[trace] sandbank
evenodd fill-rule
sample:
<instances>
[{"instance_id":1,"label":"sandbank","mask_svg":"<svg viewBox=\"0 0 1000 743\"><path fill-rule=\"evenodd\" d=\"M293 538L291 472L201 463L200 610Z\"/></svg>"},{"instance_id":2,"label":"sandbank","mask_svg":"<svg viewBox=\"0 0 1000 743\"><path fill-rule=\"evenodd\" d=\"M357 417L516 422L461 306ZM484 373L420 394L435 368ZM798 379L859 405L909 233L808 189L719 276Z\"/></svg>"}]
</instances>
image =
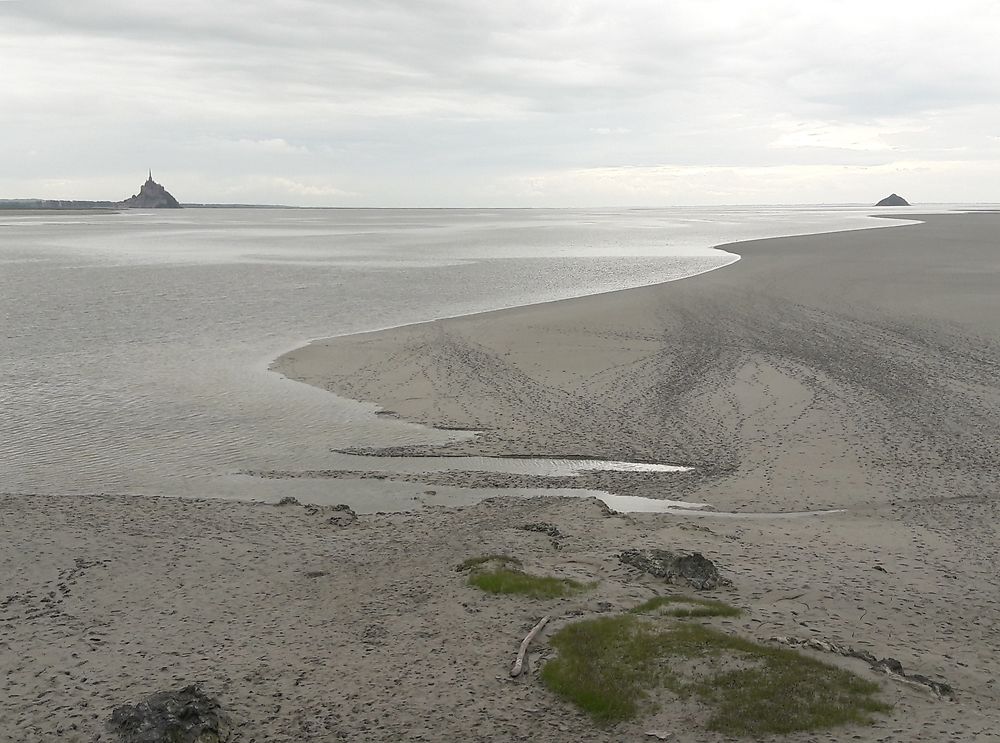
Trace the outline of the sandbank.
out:
<instances>
[{"instance_id":1,"label":"sandbank","mask_svg":"<svg viewBox=\"0 0 1000 743\"><path fill-rule=\"evenodd\" d=\"M284 375L359 400L371 401L407 419L437 427L482 431L478 436L445 447L386 450L368 453L589 458L689 466L688 474L599 472L575 478L507 477L509 486L581 486L623 494L708 502L723 510L798 511L866 507L926 498L975 497L995 491L1000 461L1000 247L1000 215L976 213L923 217L925 224L748 242L723 247L744 257L727 267L677 282L318 341L281 357L273 367ZM503 486L496 474L447 474L447 484Z\"/></svg>"}]
</instances>

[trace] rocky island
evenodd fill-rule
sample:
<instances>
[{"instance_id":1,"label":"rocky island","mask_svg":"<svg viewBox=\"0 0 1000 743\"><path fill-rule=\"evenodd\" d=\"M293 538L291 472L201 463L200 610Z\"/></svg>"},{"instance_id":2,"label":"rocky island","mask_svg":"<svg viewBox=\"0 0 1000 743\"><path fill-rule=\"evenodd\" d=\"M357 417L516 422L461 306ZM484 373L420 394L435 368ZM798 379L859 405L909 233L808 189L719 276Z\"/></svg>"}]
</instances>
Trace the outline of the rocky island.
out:
<instances>
[{"instance_id":1,"label":"rocky island","mask_svg":"<svg viewBox=\"0 0 1000 743\"><path fill-rule=\"evenodd\" d=\"M875 205L876 207L893 206L910 206L909 202L900 196L894 193L881 200Z\"/></svg>"},{"instance_id":2,"label":"rocky island","mask_svg":"<svg viewBox=\"0 0 1000 743\"><path fill-rule=\"evenodd\" d=\"M139 193L121 202L120 206L126 208L181 208L179 202L160 184L154 181L150 170L147 181L141 187Z\"/></svg>"}]
</instances>

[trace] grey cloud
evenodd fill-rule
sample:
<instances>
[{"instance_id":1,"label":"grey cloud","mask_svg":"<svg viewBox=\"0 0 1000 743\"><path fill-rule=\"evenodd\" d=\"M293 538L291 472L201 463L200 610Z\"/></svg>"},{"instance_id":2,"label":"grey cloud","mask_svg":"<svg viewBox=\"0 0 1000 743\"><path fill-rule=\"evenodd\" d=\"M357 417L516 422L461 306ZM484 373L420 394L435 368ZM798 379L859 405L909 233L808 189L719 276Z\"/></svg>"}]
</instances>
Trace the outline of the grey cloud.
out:
<instances>
[{"instance_id":1,"label":"grey cloud","mask_svg":"<svg viewBox=\"0 0 1000 743\"><path fill-rule=\"evenodd\" d=\"M200 190L191 200L213 200L212 188L233 189L227 178L254 178L255 189L276 189L265 200L319 203L333 198L378 205L386 194L411 202L453 204L497 196L512 177L560 183L565 199L569 181L551 175L589 169L664 166L719 168L883 166L896 160L957 160L997 157L994 135L1000 127L1000 62L994 38L1000 34L1000 17L992 4L970 0L924 10L904 2L815 4L791 2L585 2L565 3L434 0L430 2L280 0L196 2L187 0L158 5L111 0L98 4L51 0L0 3L0 151L9 172L0 179L0 196L14 196L42 176L69 181L67 188L90 189L160 158ZM788 136L790 122L827 133L822 145ZM863 127L892 146L871 148L851 141L851 127ZM610 202L636 198L636 189L579 196ZM465 179L482 189L455 187Z\"/></svg>"}]
</instances>

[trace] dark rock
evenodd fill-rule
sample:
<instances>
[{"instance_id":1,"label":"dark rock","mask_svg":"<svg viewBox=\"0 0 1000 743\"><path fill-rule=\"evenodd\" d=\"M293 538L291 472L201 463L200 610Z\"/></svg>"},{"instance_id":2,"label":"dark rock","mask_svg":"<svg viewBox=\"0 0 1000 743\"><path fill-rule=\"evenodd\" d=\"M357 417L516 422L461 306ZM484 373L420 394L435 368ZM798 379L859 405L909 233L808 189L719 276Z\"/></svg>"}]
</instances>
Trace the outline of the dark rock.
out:
<instances>
[{"instance_id":1,"label":"dark rock","mask_svg":"<svg viewBox=\"0 0 1000 743\"><path fill-rule=\"evenodd\" d=\"M120 206L124 208L182 208L178 202L164 187L153 180L150 172L148 179L142 186L139 193L121 202Z\"/></svg>"},{"instance_id":2,"label":"dark rock","mask_svg":"<svg viewBox=\"0 0 1000 743\"><path fill-rule=\"evenodd\" d=\"M618 514L620 513L612 509L603 501L598 500L597 502L600 509L603 517L607 518L620 515Z\"/></svg>"},{"instance_id":3,"label":"dark rock","mask_svg":"<svg viewBox=\"0 0 1000 743\"><path fill-rule=\"evenodd\" d=\"M874 671L901 677L912 683L920 684L928 688L939 697L947 699L954 699L954 689L947 683L934 680L922 674L906 674L900 661L892 658L882 658L871 664Z\"/></svg>"},{"instance_id":4,"label":"dark rock","mask_svg":"<svg viewBox=\"0 0 1000 743\"><path fill-rule=\"evenodd\" d=\"M285 496L280 499L275 505L279 507L290 506L301 506L300 500L299 502L297 498L290 496Z\"/></svg>"},{"instance_id":5,"label":"dark rock","mask_svg":"<svg viewBox=\"0 0 1000 743\"><path fill-rule=\"evenodd\" d=\"M847 648L843 654L847 657L857 658L865 662L874 667L878 663L878 659L871 653L865 650L857 650L853 648Z\"/></svg>"},{"instance_id":6,"label":"dark rock","mask_svg":"<svg viewBox=\"0 0 1000 743\"><path fill-rule=\"evenodd\" d=\"M926 686L940 697L948 699L954 699L954 689L947 683L936 681L922 674L910 674L907 678L915 682Z\"/></svg>"},{"instance_id":7,"label":"dark rock","mask_svg":"<svg viewBox=\"0 0 1000 743\"><path fill-rule=\"evenodd\" d=\"M922 674L906 674L900 661L892 658L886 658L878 659L868 651L855 649L851 647L824 641L814 638L807 639L778 636L770 639L796 648L806 648L835 653L846 657L855 658L865 661L874 671L902 679L908 682L924 686L941 698L954 700L955 696L953 687L944 682L934 680Z\"/></svg>"},{"instance_id":8,"label":"dark rock","mask_svg":"<svg viewBox=\"0 0 1000 743\"><path fill-rule=\"evenodd\" d=\"M305 506L307 515L314 517L324 518L326 523L335 526L347 526L356 522L358 517L351 507L345 504L339 504L332 506L321 506L314 504L309 504Z\"/></svg>"},{"instance_id":9,"label":"dark rock","mask_svg":"<svg viewBox=\"0 0 1000 743\"><path fill-rule=\"evenodd\" d=\"M669 583L687 585L697 590L706 590L722 585L731 585L731 581L721 576L714 563L699 553L681 554L659 549L650 550L628 550L620 554L619 558L622 563L635 567L653 576L662 578Z\"/></svg>"},{"instance_id":10,"label":"dark rock","mask_svg":"<svg viewBox=\"0 0 1000 743\"><path fill-rule=\"evenodd\" d=\"M890 206L911 206L908 202L897 194L894 193L878 202L875 206L879 207Z\"/></svg>"},{"instance_id":11,"label":"dark rock","mask_svg":"<svg viewBox=\"0 0 1000 743\"><path fill-rule=\"evenodd\" d=\"M546 522L534 522L521 525L515 528L521 530L541 533L553 538L559 538L563 536L559 529L553 524Z\"/></svg>"},{"instance_id":12,"label":"dark rock","mask_svg":"<svg viewBox=\"0 0 1000 743\"><path fill-rule=\"evenodd\" d=\"M118 735L121 743L223 743L230 739L228 719L221 710L218 701L204 694L197 686L192 685L177 691L159 692L134 705L123 705L115 709L108 724L110 730Z\"/></svg>"},{"instance_id":13,"label":"dark rock","mask_svg":"<svg viewBox=\"0 0 1000 743\"><path fill-rule=\"evenodd\" d=\"M332 525L345 526L355 523L358 517L354 511L347 504L339 504L332 507L333 515L326 522Z\"/></svg>"},{"instance_id":14,"label":"dark rock","mask_svg":"<svg viewBox=\"0 0 1000 743\"><path fill-rule=\"evenodd\" d=\"M874 670L905 676L903 667L900 661L892 658L884 658L877 661L873 666Z\"/></svg>"}]
</instances>

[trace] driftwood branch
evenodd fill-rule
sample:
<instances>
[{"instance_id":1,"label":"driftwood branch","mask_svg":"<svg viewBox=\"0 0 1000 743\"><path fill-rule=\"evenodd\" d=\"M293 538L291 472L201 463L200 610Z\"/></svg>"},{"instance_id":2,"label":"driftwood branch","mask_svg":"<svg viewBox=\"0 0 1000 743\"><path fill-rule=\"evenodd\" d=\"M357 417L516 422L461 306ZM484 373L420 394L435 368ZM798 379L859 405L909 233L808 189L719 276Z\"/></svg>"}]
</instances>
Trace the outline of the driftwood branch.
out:
<instances>
[{"instance_id":1,"label":"driftwood branch","mask_svg":"<svg viewBox=\"0 0 1000 743\"><path fill-rule=\"evenodd\" d=\"M548 622L551 617L545 616L535 625L522 642L514 664L510 672L510 676L516 678L522 673L524 658L531 643L536 636L544 627Z\"/></svg>"}]
</instances>

